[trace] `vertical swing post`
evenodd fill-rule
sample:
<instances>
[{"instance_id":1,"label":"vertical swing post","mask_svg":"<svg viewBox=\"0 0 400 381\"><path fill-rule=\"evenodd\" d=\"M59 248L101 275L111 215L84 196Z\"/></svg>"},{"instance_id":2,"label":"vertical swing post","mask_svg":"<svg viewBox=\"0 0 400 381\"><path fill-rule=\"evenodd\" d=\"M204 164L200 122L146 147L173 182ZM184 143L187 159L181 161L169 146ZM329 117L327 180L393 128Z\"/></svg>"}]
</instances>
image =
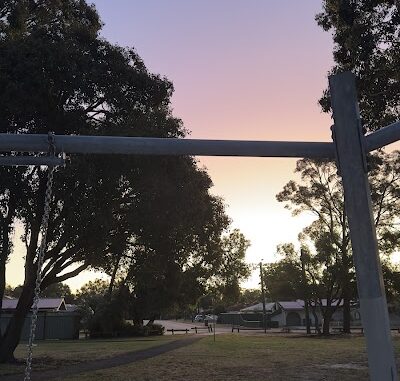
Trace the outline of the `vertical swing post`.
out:
<instances>
[{"instance_id":1,"label":"vertical swing post","mask_svg":"<svg viewBox=\"0 0 400 381\"><path fill-rule=\"evenodd\" d=\"M331 76L329 80L334 122L334 136L337 152L337 163L343 182L346 209L350 231L357 281L361 312L361 317L366 339L370 376L372 381L392 381L398 379L390 330L389 317L377 242L375 225L372 211L370 189L367 174L364 144L364 137L361 131L361 125L359 113L354 75L348 72Z\"/></svg>"}]
</instances>

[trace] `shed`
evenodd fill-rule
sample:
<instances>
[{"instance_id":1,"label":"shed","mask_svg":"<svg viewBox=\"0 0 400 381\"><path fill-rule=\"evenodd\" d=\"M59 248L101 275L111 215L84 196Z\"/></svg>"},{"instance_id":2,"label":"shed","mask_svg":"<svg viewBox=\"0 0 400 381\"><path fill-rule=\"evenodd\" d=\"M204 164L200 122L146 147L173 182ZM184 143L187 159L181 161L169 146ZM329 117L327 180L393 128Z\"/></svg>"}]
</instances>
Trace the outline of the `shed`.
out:
<instances>
[{"instance_id":1,"label":"shed","mask_svg":"<svg viewBox=\"0 0 400 381\"><path fill-rule=\"evenodd\" d=\"M36 340L73 339L79 339L79 334L80 314L75 311L67 310L64 298L40 298L38 305L39 309L36 330ZM18 303L18 299L12 298L3 298L3 305L0 320L0 332L4 332L8 324L12 317ZM30 312L25 319L20 341L25 341L29 339L30 323L32 314Z\"/></svg>"}]
</instances>

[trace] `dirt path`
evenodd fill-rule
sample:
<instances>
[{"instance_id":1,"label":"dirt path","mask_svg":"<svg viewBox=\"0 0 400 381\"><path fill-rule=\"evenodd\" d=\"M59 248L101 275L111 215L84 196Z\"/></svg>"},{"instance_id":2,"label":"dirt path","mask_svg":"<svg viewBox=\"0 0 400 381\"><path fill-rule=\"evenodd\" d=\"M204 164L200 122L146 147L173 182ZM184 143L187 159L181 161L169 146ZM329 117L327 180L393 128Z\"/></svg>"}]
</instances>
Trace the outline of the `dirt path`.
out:
<instances>
[{"instance_id":1,"label":"dirt path","mask_svg":"<svg viewBox=\"0 0 400 381\"><path fill-rule=\"evenodd\" d=\"M198 336L196 337L190 336L155 347L149 348L144 350L126 353L109 358L96 360L67 366L52 370L44 371L33 371L31 381L48 380L59 378L86 372L115 367L154 357L173 350L190 345L202 338ZM3 376L1 378L2 381L19 381L23 380L23 374Z\"/></svg>"}]
</instances>

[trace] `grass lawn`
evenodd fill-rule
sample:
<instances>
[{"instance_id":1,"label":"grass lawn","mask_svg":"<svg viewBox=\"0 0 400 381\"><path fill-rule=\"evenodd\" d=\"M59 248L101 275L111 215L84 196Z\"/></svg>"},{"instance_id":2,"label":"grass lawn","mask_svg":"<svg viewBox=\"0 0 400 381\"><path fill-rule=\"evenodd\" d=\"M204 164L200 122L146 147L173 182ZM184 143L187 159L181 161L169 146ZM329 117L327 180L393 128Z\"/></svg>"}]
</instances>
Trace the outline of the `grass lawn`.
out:
<instances>
[{"instance_id":1,"label":"grass lawn","mask_svg":"<svg viewBox=\"0 0 400 381\"><path fill-rule=\"evenodd\" d=\"M116 339L68 341L52 341L38 342L34 349L33 369L51 369L62 366L98 359L110 357L123 353L141 350L162 344L176 339L176 336L154 336L142 338ZM0 364L0 380L2 375L16 373L22 373L24 370L24 365L6 365ZM22 360L26 357L27 349L26 344L22 344L18 346L15 354L17 358Z\"/></svg>"},{"instance_id":2,"label":"grass lawn","mask_svg":"<svg viewBox=\"0 0 400 381\"><path fill-rule=\"evenodd\" d=\"M178 349L153 358L122 366L58 379L58 381L87 381L91 380L102 381L127 381L180 380L202 381L227 380L231 381L300 380L316 381L325 380L368 380L367 363L364 338L359 336L322 338L315 337L271 335L218 335L214 344L212 337L206 337L188 347ZM400 354L400 337L395 339L396 352Z\"/></svg>"}]
</instances>

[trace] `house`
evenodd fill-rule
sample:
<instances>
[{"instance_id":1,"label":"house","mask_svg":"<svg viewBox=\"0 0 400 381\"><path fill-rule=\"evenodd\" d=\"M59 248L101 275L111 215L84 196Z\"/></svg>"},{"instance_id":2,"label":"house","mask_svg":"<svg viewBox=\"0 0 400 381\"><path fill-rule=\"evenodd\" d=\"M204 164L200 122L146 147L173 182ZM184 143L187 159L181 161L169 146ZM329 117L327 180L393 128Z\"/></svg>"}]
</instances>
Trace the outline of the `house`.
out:
<instances>
[{"instance_id":1,"label":"house","mask_svg":"<svg viewBox=\"0 0 400 381\"><path fill-rule=\"evenodd\" d=\"M303 300L298 299L293 301L288 301L266 302L265 305L267 325L271 327L281 327L285 326L294 327L306 326L305 305ZM230 312L220 315L221 322L244 325L245 326L261 326L263 319L263 303L259 303L242 309L237 313ZM339 307L333 316L333 320L341 320L342 313L340 308L342 304L341 302L334 302L333 305ZM321 306L316 306L315 311L319 325L322 321ZM309 316L310 324L315 326L315 317L310 307ZM326 307L327 304L327 300L322 300L322 307Z\"/></svg>"},{"instance_id":2,"label":"house","mask_svg":"<svg viewBox=\"0 0 400 381\"><path fill-rule=\"evenodd\" d=\"M40 298L38 304L38 310L41 311L53 312L62 311L66 311L66 304L64 298ZM2 312L13 312L16 308L18 302L18 298L10 298L4 297L2 303Z\"/></svg>"},{"instance_id":3,"label":"house","mask_svg":"<svg viewBox=\"0 0 400 381\"><path fill-rule=\"evenodd\" d=\"M299 299L291 301L266 302L265 305L267 326L272 327L304 327L306 324L306 317L304 300ZM224 313L219 315L220 321L226 324L240 325L251 327L261 327L263 320L263 303L258 303L251 306L244 308L239 311ZM323 320L322 309L327 307L327 300L323 298L315 308L311 305L309 309L309 317L311 326L315 326L315 315L317 316L318 324L322 326ZM331 326L337 326L341 327L343 324L343 301L339 300L331 301L331 305L335 310L330 321ZM352 302L350 313L352 326L361 326L361 316L358 302ZM389 305L389 316L391 325L395 327L400 327L400 317Z\"/></svg>"},{"instance_id":4,"label":"house","mask_svg":"<svg viewBox=\"0 0 400 381\"><path fill-rule=\"evenodd\" d=\"M40 298L38 304L38 317L36 329L36 340L61 339L79 339L80 314L76 310L75 306L66 304L64 298ZM0 333L4 332L18 304L18 299L5 297L2 302L0 321ZM32 314L30 312L25 319L21 337L22 342L29 339L30 323Z\"/></svg>"},{"instance_id":5,"label":"house","mask_svg":"<svg viewBox=\"0 0 400 381\"><path fill-rule=\"evenodd\" d=\"M301 326L305 325L306 321L305 315L304 300L296 300L294 301L281 301L265 303L266 315L267 321L271 323L269 325L277 327L284 326ZM261 319L262 321L263 306L262 302L242 309L241 312L246 314L251 313L257 314L261 314ZM310 312L311 324L314 324L314 318Z\"/></svg>"}]
</instances>

